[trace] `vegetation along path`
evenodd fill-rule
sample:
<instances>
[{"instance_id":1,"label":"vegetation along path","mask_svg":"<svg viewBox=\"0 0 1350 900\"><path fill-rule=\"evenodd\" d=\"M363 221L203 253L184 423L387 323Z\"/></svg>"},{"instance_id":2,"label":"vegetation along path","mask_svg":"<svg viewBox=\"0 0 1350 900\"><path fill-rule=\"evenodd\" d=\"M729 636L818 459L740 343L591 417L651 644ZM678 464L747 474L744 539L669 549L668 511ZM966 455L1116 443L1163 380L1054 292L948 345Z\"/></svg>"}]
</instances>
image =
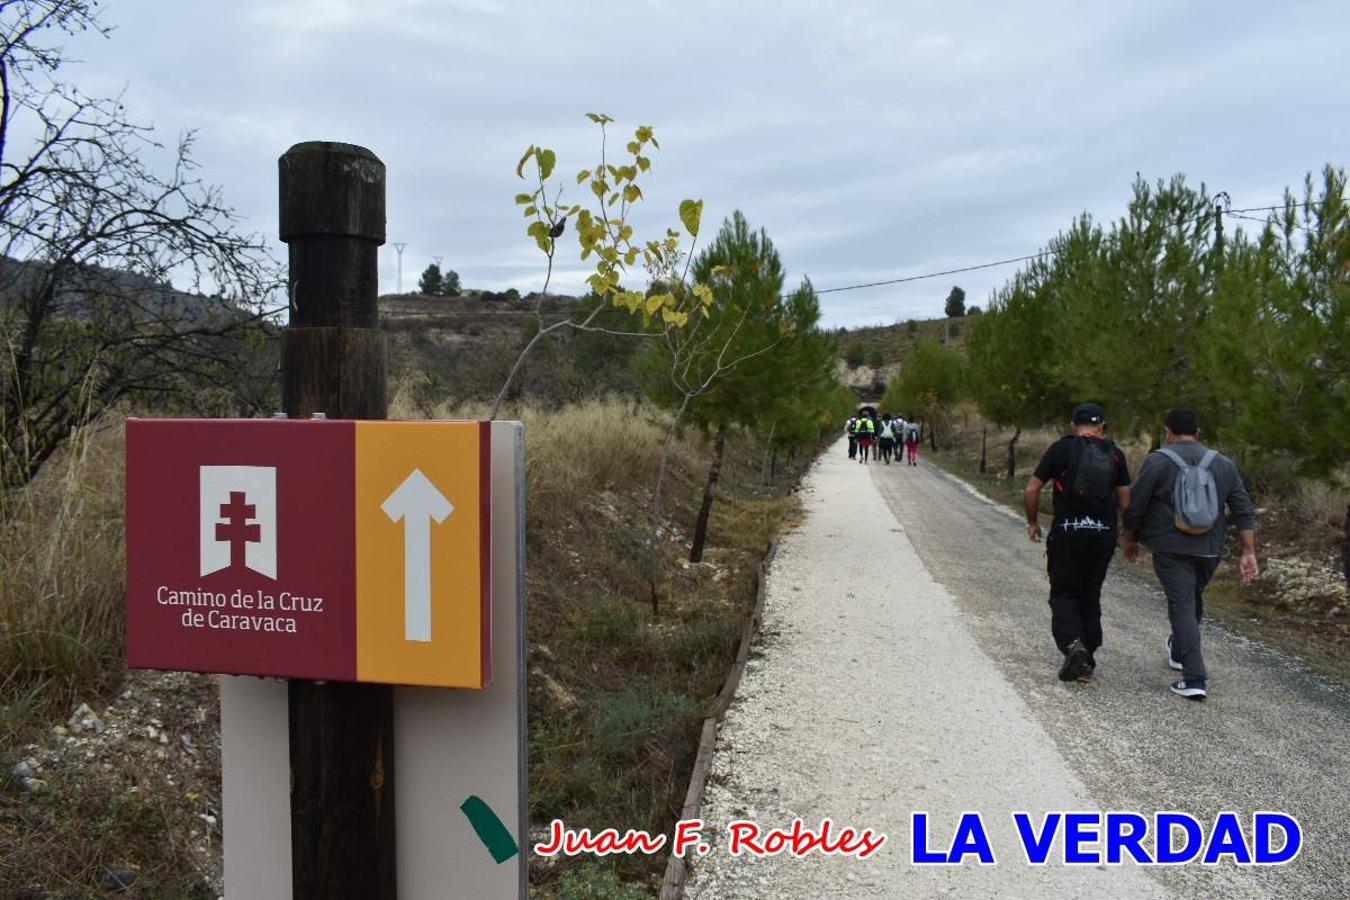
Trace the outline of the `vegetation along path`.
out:
<instances>
[{"instance_id":1,"label":"vegetation along path","mask_svg":"<svg viewBox=\"0 0 1350 900\"><path fill-rule=\"evenodd\" d=\"M712 897L1337 897L1350 895L1350 845L1345 841L1350 735L1350 694L1280 654L1207 622L1203 628L1212 689L1207 703L1188 702L1166 690L1173 677L1162 656L1166 621L1162 596L1144 571L1112 570L1103 597L1105 638L1092 684L1059 683L1049 630L1043 547L1028 543L1019 516L933 466L861 466L846 459L842 443L817 462L803 489L806 519L783 543L770 573L763 634L721 730L703 814L714 851L696 863L686 896ZM1296 817L1304 829L1302 854L1288 866L1061 866L1058 842L1044 868L1025 864L1010 813L1072 810L1184 811L1210 823L1219 811L1280 810ZM728 821L746 817L768 827L788 826L795 816L816 827L821 819L884 831L890 841L871 859L728 856L723 835ZM962 811L982 812L998 865L912 866L910 815L915 810L929 813L929 845L945 849Z\"/></svg>"}]
</instances>

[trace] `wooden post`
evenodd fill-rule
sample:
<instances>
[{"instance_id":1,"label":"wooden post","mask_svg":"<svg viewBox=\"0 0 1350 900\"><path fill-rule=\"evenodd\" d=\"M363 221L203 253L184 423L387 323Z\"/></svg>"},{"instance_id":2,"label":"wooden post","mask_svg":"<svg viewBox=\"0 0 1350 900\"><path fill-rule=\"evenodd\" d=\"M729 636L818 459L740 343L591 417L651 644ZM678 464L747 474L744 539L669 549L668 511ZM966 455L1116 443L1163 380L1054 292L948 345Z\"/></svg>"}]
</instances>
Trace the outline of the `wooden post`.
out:
<instances>
[{"instance_id":1,"label":"wooden post","mask_svg":"<svg viewBox=\"0 0 1350 900\"><path fill-rule=\"evenodd\" d=\"M377 291L377 249L385 240L385 169L382 162L366 148L341 143L312 142L295 145L280 158L280 237L289 247L290 326L282 333L283 401L288 416L306 419L319 412L333 419L383 419L387 416L385 339L378 326ZM289 718L293 892L295 900L343 899L392 900L396 897L393 720L393 692L387 685L290 681Z\"/></svg>"}]
</instances>

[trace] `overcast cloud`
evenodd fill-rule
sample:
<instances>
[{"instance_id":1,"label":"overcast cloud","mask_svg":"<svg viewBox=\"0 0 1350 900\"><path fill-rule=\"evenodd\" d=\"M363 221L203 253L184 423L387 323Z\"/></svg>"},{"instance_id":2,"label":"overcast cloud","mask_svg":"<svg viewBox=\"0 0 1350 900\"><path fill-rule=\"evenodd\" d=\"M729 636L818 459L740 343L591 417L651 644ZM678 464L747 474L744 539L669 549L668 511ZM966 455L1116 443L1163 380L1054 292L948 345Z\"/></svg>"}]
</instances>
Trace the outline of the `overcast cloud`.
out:
<instances>
[{"instance_id":1,"label":"overcast cloud","mask_svg":"<svg viewBox=\"0 0 1350 900\"><path fill-rule=\"evenodd\" d=\"M808 275L819 290L1032 253L1083 209L1106 219L1120 214L1136 171L1152 179L1178 172L1231 195L1234 207L1268 205L1312 168L1346 163L1350 29L1343 3L1193 2L733 2L526 3L491 0L247 0L225 3L125 1L107 4L105 20L118 28L109 41L80 37L66 45L84 63L66 73L89 90L127 90L127 106L171 138L182 128L197 128L203 173L276 248L276 158L303 139L349 141L371 148L388 166L388 239L405 242L404 287L437 255L471 288L538 290L544 259L522 233L513 165L531 142L555 148L566 177L594 162L599 137L583 113L608 112L624 132L650 123L659 140L639 231L673 224L680 198L704 198L705 237L736 207L769 232L794 281ZM826 325L861 325L937 315L952 283L979 304L1014 271L1007 267L924 282L826 295L821 299ZM381 290L395 290L395 254L389 245L381 251ZM578 262L555 276L555 287L575 290L585 272Z\"/></svg>"}]
</instances>

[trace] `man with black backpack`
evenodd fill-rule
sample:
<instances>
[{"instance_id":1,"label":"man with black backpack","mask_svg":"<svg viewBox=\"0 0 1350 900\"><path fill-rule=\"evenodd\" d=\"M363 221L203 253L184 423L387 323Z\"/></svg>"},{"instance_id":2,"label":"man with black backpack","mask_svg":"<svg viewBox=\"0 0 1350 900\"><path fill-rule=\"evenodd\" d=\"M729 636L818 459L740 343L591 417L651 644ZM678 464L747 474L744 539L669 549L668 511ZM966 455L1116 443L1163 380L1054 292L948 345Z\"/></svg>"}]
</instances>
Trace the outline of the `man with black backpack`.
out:
<instances>
[{"instance_id":1,"label":"man with black backpack","mask_svg":"<svg viewBox=\"0 0 1350 900\"><path fill-rule=\"evenodd\" d=\"M1047 565L1050 583L1051 632L1064 658L1058 675L1061 681L1088 681L1095 670L1095 652L1102 644L1100 596L1102 585L1116 547L1118 510L1126 509L1130 501L1130 477L1124 456L1105 435L1105 412L1096 403L1082 403L1072 411L1072 432L1049 446L1025 488L1024 499L1029 540L1038 543L1043 535L1038 521L1040 492L1046 483L1053 483L1053 521L1046 541Z\"/></svg>"},{"instance_id":2,"label":"man with black backpack","mask_svg":"<svg viewBox=\"0 0 1350 900\"><path fill-rule=\"evenodd\" d=\"M1231 515L1242 544L1239 572L1244 585L1260 576L1254 541L1255 509L1234 462L1198 441L1198 418L1192 410L1173 409L1165 418L1165 446L1149 455L1142 467L1124 518L1123 547L1127 559L1138 561L1141 541L1152 552L1153 566L1167 599L1171 632L1166 641L1169 667L1182 671L1183 679L1170 685L1173 692L1193 700L1205 700L1207 675L1202 653L1199 625L1203 612L1203 591L1215 571L1226 544L1225 506Z\"/></svg>"}]
</instances>

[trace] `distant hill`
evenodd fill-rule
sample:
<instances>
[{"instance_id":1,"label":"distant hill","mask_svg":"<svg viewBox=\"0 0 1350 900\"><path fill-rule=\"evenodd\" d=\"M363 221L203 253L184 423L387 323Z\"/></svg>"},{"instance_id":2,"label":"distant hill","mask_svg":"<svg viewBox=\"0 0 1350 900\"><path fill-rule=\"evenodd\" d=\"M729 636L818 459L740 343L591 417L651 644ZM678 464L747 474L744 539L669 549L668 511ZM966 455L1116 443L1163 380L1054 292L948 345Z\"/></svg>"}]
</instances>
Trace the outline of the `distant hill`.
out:
<instances>
[{"instance_id":1,"label":"distant hill","mask_svg":"<svg viewBox=\"0 0 1350 900\"><path fill-rule=\"evenodd\" d=\"M917 320L885 326L871 326L853 329L839 328L835 333L838 348L840 379L864 400L879 400L888 382L901 370L906 358L919 340L945 341L950 346L963 352L972 316Z\"/></svg>"},{"instance_id":2,"label":"distant hill","mask_svg":"<svg viewBox=\"0 0 1350 900\"><path fill-rule=\"evenodd\" d=\"M229 321L234 316L244 314L244 310L228 299L176 290L171 283L159 281L137 273L94 266L71 266L61 277L55 286L53 303L47 311L50 315L87 321L99 312L98 304L112 297L121 313L131 306L142 318L186 325L200 325L210 321ZM21 260L0 256L0 309L22 301L34 291L44 289L50 268L47 263Z\"/></svg>"},{"instance_id":3,"label":"distant hill","mask_svg":"<svg viewBox=\"0 0 1350 900\"><path fill-rule=\"evenodd\" d=\"M468 291L464 296L448 297L413 294L386 295L379 298L381 324L389 336L391 389L427 409L437 405L479 404L496 395L524 345L535 334L535 294L514 299L499 293L482 300L480 292ZM533 352L521 372L517 389L538 403L561 403L600 393L633 394L638 388L629 362L640 347L637 339L600 334L580 334L564 329L552 335ZM548 294L541 307L545 325L574 315L583 301L578 297ZM627 314L614 310L622 321Z\"/></svg>"},{"instance_id":4,"label":"distant hill","mask_svg":"<svg viewBox=\"0 0 1350 900\"><path fill-rule=\"evenodd\" d=\"M873 326L851 329L838 329L836 333L841 359L845 356L851 345L860 344L864 353L864 362L870 364L879 353L882 364L887 365L901 362L919 340L934 340L942 342L945 331L950 328L952 332L947 338L948 345L958 349L963 348L968 335L972 317L965 317L916 320L884 326Z\"/></svg>"}]
</instances>

